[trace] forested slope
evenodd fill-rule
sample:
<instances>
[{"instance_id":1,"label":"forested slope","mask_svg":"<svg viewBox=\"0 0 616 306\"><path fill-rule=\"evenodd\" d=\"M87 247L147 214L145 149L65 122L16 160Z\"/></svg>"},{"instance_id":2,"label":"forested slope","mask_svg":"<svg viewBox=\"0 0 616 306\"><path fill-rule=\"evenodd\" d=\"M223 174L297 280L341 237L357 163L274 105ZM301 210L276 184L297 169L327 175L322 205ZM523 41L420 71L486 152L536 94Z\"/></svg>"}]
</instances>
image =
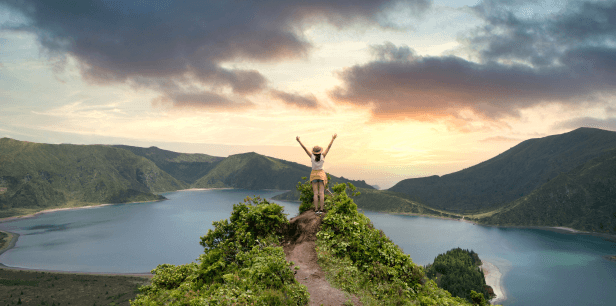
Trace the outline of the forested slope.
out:
<instances>
[{"instance_id":1,"label":"forested slope","mask_svg":"<svg viewBox=\"0 0 616 306\"><path fill-rule=\"evenodd\" d=\"M311 168L300 164L270 157L251 152L241 154L231 155L220 162L206 175L195 182L191 187L198 188L219 188L226 187L250 189L271 189L288 190L295 189L297 183L302 177L310 174ZM345 182L350 182L364 188L374 189L363 181L354 181L342 178L331 176L331 180L336 183Z\"/></svg>"},{"instance_id":2,"label":"forested slope","mask_svg":"<svg viewBox=\"0 0 616 306\"><path fill-rule=\"evenodd\" d=\"M579 230L615 234L616 230L616 147L603 155L593 159L567 173L562 173L528 195L518 199L507 205L491 216L486 218L479 219L478 222L485 224L498 225L537 226L564 226Z\"/></svg>"},{"instance_id":3,"label":"forested slope","mask_svg":"<svg viewBox=\"0 0 616 306\"><path fill-rule=\"evenodd\" d=\"M158 192L170 191L186 188L186 184L175 179L160 169L149 160L122 149L96 145L58 145L34 143L4 138L0 140L0 186L7 189L0 197L0 214L6 216L20 213L19 209L36 209L49 208L65 205L81 205L101 203L117 203L163 199L162 197L153 193Z\"/></svg>"},{"instance_id":4,"label":"forested slope","mask_svg":"<svg viewBox=\"0 0 616 306\"><path fill-rule=\"evenodd\" d=\"M193 154L181 153L160 149L156 147L152 147L146 148L122 145L115 145L114 147L125 149L130 151L137 155L144 157L152 161L162 170L166 172L175 178L188 184L192 184L200 178L204 176L220 162L226 158L218 157L205 154Z\"/></svg>"},{"instance_id":5,"label":"forested slope","mask_svg":"<svg viewBox=\"0 0 616 306\"><path fill-rule=\"evenodd\" d=\"M540 138L527 140L491 159L466 169L439 177L435 176L403 180L388 190L407 194L416 201L432 207L458 212L465 211L487 210L501 206L529 194L534 190L560 174L571 170L585 163L590 159L603 155L610 149L616 147L616 132L590 128L580 128L567 133Z\"/></svg>"}]
</instances>

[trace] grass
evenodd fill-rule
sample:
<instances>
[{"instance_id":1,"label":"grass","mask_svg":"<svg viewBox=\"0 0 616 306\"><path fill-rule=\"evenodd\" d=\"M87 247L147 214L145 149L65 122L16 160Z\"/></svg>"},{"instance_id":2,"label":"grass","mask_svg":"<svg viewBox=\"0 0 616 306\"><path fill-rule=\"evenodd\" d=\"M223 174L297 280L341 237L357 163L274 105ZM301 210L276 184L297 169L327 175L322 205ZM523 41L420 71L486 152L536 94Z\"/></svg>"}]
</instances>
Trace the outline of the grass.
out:
<instances>
[{"instance_id":1,"label":"grass","mask_svg":"<svg viewBox=\"0 0 616 306\"><path fill-rule=\"evenodd\" d=\"M20 304L25 305L130 305L129 301L135 298L139 292L138 288L143 285L149 284L150 280L144 277L125 276L92 275L46 272L17 270L0 268L0 294L3 302L12 305Z\"/></svg>"},{"instance_id":2,"label":"grass","mask_svg":"<svg viewBox=\"0 0 616 306\"><path fill-rule=\"evenodd\" d=\"M332 286L345 292L345 294L354 294L361 302L365 306L376 306L381 305L382 302L375 298L372 293L370 287L371 282L361 273L353 265L351 261L347 258L342 259L332 255L326 251L326 247L317 240L317 245L316 249L318 258L318 263L325 274L327 280Z\"/></svg>"}]
</instances>

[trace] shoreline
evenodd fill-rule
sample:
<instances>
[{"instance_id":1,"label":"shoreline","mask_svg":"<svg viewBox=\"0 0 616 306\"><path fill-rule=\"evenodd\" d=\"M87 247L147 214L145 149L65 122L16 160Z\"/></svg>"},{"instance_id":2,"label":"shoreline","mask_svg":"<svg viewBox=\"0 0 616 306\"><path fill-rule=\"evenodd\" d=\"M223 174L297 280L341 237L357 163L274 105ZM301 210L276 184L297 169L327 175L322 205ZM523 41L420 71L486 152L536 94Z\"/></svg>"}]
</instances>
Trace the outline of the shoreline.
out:
<instances>
[{"instance_id":1,"label":"shoreline","mask_svg":"<svg viewBox=\"0 0 616 306\"><path fill-rule=\"evenodd\" d=\"M55 273L60 274L83 275L90 275L113 276L127 276L140 277L149 279L153 278L154 274L148 273L130 273L108 272L94 272L72 271L51 270L39 269L35 269L16 267L7 266L1 263L0 264L0 269L5 269L10 270L32 272L36 272Z\"/></svg>"},{"instance_id":2,"label":"shoreline","mask_svg":"<svg viewBox=\"0 0 616 306\"><path fill-rule=\"evenodd\" d=\"M135 273L104 272L94 272L72 271L50 270L25 268L8 266L0 262L0 269L5 269L21 271L43 272L54 273L68 274L81 275L97 275L120 276L131 276L142 277L150 279L154 276L151 272ZM16 233L11 232L4 230L0 230L0 232L3 232L7 234L9 239L5 245L0 249L0 255L14 247L20 235Z\"/></svg>"},{"instance_id":3,"label":"shoreline","mask_svg":"<svg viewBox=\"0 0 616 306\"><path fill-rule=\"evenodd\" d=\"M10 217L0 218L0 223L9 222L11 221L37 217L40 215L61 211L75 210L80 209L91 209L96 208L113 205L145 203L163 201L167 199L163 199L161 200L142 201L123 203L109 203L89 205L84 206L66 207L53 208L47 209L33 213L24 215L14 216Z\"/></svg>"},{"instance_id":4,"label":"shoreline","mask_svg":"<svg viewBox=\"0 0 616 306\"><path fill-rule=\"evenodd\" d=\"M0 249L0 255L1 255L5 252L13 248L15 245L20 235L16 233L5 231L0 231L6 233L8 236L7 242ZM1 262L0 265L2 265Z\"/></svg>"},{"instance_id":5,"label":"shoreline","mask_svg":"<svg viewBox=\"0 0 616 306\"><path fill-rule=\"evenodd\" d=\"M184 189L173 191L171 192L182 191L198 191L213 190L217 190L232 189L236 189L234 188L228 187L230 188L194 188Z\"/></svg>"},{"instance_id":6,"label":"shoreline","mask_svg":"<svg viewBox=\"0 0 616 306\"><path fill-rule=\"evenodd\" d=\"M503 287L503 276L499 269L493 264L487 261L481 260L482 264L480 267L484 273L486 284L492 288L496 296L488 302L493 305L501 303L507 299L506 291Z\"/></svg>"},{"instance_id":7,"label":"shoreline","mask_svg":"<svg viewBox=\"0 0 616 306\"><path fill-rule=\"evenodd\" d=\"M70 207L62 207L46 209L44 210L29 214L9 217L0 218L0 223L13 221L13 220L36 217L43 214L55 212L60 211L97 208L112 205L129 204L142 203L146 203L162 201L167 200L165 199L161 200L141 201L136 202L120 203L107 203L90 205ZM234 188L192 188L188 189L184 189L168 192L185 191L207 190L230 189L236 189Z\"/></svg>"},{"instance_id":8,"label":"shoreline","mask_svg":"<svg viewBox=\"0 0 616 306\"><path fill-rule=\"evenodd\" d=\"M165 200L153 200L151 201L146 201L123 203L108 203L82 206L72 207L68 207L52 208L29 214L9 217L4 218L0 218L0 223L1 223L30 218L35 218L41 215L61 211L84 209L89 209L102 207L112 205L144 203L163 201ZM93 272L71 271L50 270L38 269L33 269L7 266L0 262L0 269L7 269L25 271L31 271L57 273L93 275L108 275L131 276L137 276L141 277L152 278L153 276L150 272L146 273L127 273L105 272ZM0 255L14 247L20 235L15 233L4 230L0 230L8 235L7 242L0 250ZM191 188L189 189L175 190L178 191L200 191L209 190L236 189L234 188Z\"/></svg>"},{"instance_id":9,"label":"shoreline","mask_svg":"<svg viewBox=\"0 0 616 306\"><path fill-rule=\"evenodd\" d=\"M582 231L566 227L560 226L553 227L549 226L526 226L522 225L518 226L514 225L493 225L477 223L463 218L458 219L454 218L438 216L412 213L400 213L380 212L382 213L386 213L394 215L419 216L433 218L471 223L471 224L489 227L508 228L533 229L547 230L560 233L573 234L589 235L603 238L612 241L616 242L616 235L612 234L592 232Z\"/></svg>"}]
</instances>

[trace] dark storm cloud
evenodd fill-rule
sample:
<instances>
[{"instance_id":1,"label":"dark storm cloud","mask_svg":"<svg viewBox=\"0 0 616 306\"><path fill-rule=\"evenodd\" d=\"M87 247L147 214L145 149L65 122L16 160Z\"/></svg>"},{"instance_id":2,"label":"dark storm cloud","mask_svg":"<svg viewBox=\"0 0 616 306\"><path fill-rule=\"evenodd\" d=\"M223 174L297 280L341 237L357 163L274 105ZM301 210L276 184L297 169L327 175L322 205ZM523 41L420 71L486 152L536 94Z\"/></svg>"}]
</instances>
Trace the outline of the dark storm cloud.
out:
<instances>
[{"instance_id":1,"label":"dark storm cloud","mask_svg":"<svg viewBox=\"0 0 616 306\"><path fill-rule=\"evenodd\" d=\"M316 98L312 95L304 96L296 94L287 93L282 91L274 90L270 91L271 96L287 104L302 108L309 108L314 109L318 106L318 102Z\"/></svg>"},{"instance_id":2,"label":"dark storm cloud","mask_svg":"<svg viewBox=\"0 0 616 306\"><path fill-rule=\"evenodd\" d=\"M138 85L147 85L160 90L177 88L193 81L215 88L225 87L240 95L258 92L267 87L267 79L257 71L222 68L222 63L240 60L261 61L276 61L307 56L312 44L301 35L301 27L316 22L328 22L338 27L343 27L356 24L378 26L383 13L401 2L414 8L416 12L423 12L430 4L430 0L398 1L389 0L371 1L318 1L204 1L200 0L178 1L128 1L98 0L60 1L32 0L16 1L0 0L1 4L20 12L29 20L29 24L9 29L35 32L41 44L47 50L60 56L70 54L80 61L83 76L93 82L103 83L132 82ZM164 92L169 97L181 94L177 92Z\"/></svg>"},{"instance_id":3,"label":"dark storm cloud","mask_svg":"<svg viewBox=\"0 0 616 306\"><path fill-rule=\"evenodd\" d=\"M479 57L479 62L471 62L456 56L436 57L417 57L408 46L395 47L392 43L371 47L376 60L366 64L349 67L338 73L343 85L333 89L329 94L334 100L359 105L374 105L373 114L380 119L413 118L417 120L433 120L437 117L450 116L458 117L460 110L470 109L480 116L497 119L507 116L519 116L519 110L544 103L557 102L567 104L587 102L602 103L601 96L616 93L616 2L574 3L561 13L545 17L519 18L511 11L525 2L508 1L504 6L502 0L482 3L473 9L487 24L467 37L468 47L476 50Z\"/></svg>"}]
</instances>

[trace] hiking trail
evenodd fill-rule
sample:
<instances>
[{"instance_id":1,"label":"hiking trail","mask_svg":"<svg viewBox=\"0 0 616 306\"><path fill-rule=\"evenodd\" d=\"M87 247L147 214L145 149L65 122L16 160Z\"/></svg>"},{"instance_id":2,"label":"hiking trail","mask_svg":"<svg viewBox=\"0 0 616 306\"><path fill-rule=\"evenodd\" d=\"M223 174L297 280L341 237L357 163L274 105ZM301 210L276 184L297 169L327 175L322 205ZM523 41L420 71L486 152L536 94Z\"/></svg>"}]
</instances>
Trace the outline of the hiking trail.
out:
<instances>
[{"instance_id":1,"label":"hiking trail","mask_svg":"<svg viewBox=\"0 0 616 306\"><path fill-rule=\"evenodd\" d=\"M310 296L310 300L309 305L314 305L335 306L342 305L350 299L342 290L331 287L317 261L317 254L315 249L316 243L316 233L319 231L324 213L320 216L315 214L314 210L309 210L291 219L283 247L287 260L292 261L300 268L295 275L295 279L300 283L306 286ZM351 295L350 298L354 305L362 305L358 298Z\"/></svg>"}]
</instances>

